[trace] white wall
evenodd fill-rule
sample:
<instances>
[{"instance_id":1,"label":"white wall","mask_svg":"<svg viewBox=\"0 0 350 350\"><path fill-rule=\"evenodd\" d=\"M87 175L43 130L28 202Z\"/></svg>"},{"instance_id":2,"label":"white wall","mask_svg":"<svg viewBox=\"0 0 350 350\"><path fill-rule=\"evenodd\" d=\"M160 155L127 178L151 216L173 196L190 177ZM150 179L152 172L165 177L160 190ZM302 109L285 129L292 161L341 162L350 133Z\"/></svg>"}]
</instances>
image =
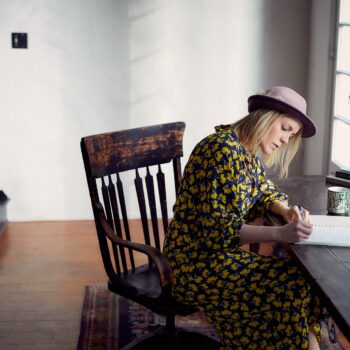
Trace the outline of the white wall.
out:
<instances>
[{"instance_id":1,"label":"white wall","mask_svg":"<svg viewBox=\"0 0 350 350\"><path fill-rule=\"evenodd\" d=\"M307 89L310 2L302 0L258 0L250 1L228 0L215 1L205 0L74 0L49 1L29 0L0 0L0 56L1 136L0 140L1 160L0 186L10 198L8 213L10 220L39 220L80 219L92 217L79 146L80 137L90 134L164 122L182 120L187 123L185 138L185 161L197 141L213 130L213 125L235 121L246 113L246 100L250 94L272 85L285 84L306 95ZM29 32L29 50L10 49L10 32ZM301 169L296 163L295 170Z\"/></svg>"},{"instance_id":2,"label":"white wall","mask_svg":"<svg viewBox=\"0 0 350 350\"><path fill-rule=\"evenodd\" d=\"M230 122L244 115L247 110L247 97L253 93L274 84L286 84L297 89L304 95L307 91L309 16L309 2L301 1L276 1L272 0L238 1L185 0L163 1L151 0L147 1L130 1L130 76L131 82L130 99L130 122L136 126L141 116L146 120L177 119L186 120L188 130L185 144L189 150L197 140L213 130L214 124Z\"/></svg>"},{"instance_id":3,"label":"white wall","mask_svg":"<svg viewBox=\"0 0 350 350\"><path fill-rule=\"evenodd\" d=\"M109 0L58 1L0 0L0 78L1 134L0 143L1 157L0 186L10 198L8 214L10 220L72 219L89 217L91 212L87 192L79 146L80 136L126 127L128 115L129 82L128 63L128 19L126 2ZM10 32L28 32L29 49L10 49Z\"/></svg>"}]
</instances>

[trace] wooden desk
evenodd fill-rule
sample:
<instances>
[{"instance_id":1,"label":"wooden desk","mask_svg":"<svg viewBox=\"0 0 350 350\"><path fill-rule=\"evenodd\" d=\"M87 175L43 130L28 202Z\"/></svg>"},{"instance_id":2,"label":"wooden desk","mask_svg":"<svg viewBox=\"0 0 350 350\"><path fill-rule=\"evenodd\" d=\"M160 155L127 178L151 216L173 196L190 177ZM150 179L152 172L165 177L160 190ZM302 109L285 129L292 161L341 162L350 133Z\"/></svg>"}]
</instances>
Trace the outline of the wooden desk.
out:
<instances>
[{"instance_id":1,"label":"wooden desk","mask_svg":"<svg viewBox=\"0 0 350 350\"><path fill-rule=\"evenodd\" d=\"M294 257L301 268L312 287L316 289L321 297L336 324L344 335L350 342L350 248L321 246L290 245L286 248L290 255Z\"/></svg>"},{"instance_id":2,"label":"wooden desk","mask_svg":"<svg viewBox=\"0 0 350 350\"><path fill-rule=\"evenodd\" d=\"M295 245L286 245L286 249L290 255L294 257L312 286L317 290L335 322L343 334L350 340L350 248L323 246ZM325 177L321 176L292 176L286 180L272 179L280 190L289 194L290 204L299 204L310 211L311 214L326 214L327 210L327 188L334 185L325 183Z\"/></svg>"}]
</instances>

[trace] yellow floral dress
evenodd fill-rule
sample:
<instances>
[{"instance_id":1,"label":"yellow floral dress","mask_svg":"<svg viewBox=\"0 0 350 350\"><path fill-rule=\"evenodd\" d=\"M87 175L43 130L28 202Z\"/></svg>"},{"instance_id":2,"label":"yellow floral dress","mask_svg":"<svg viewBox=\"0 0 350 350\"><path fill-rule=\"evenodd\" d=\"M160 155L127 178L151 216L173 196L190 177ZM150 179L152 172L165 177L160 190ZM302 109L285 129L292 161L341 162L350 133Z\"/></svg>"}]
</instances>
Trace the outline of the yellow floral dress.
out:
<instances>
[{"instance_id":1,"label":"yellow floral dress","mask_svg":"<svg viewBox=\"0 0 350 350\"><path fill-rule=\"evenodd\" d=\"M272 256L266 256L244 251L241 247L239 232L241 225L249 222L261 215L276 201L287 201L287 196L279 192L273 183L266 178L263 165L260 159L245 150L233 130L221 130L207 137L197 144L186 166L174 210L174 217L169 226L164 243L164 252L171 264L174 280L173 295L182 302L197 306L204 311L209 321L213 324L222 344L222 349L246 350L253 349L308 349L308 330L313 325L319 331L319 322L326 317L326 312L319 300L303 277L297 266L289 259Z\"/></svg>"}]
</instances>

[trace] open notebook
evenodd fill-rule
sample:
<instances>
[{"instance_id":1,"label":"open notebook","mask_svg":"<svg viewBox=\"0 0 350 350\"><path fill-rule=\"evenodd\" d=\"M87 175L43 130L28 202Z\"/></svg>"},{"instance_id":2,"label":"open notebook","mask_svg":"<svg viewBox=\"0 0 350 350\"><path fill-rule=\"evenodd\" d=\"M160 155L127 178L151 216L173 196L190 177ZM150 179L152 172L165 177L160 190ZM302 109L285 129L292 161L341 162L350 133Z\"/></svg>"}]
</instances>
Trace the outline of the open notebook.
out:
<instances>
[{"instance_id":1,"label":"open notebook","mask_svg":"<svg viewBox=\"0 0 350 350\"><path fill-rule=\"evenodd\" d=\"M310 218L314 225L313 231L310 238L306 240L296 243L299 244L309 244L322 245L343 246L350 247L350 216L338 216L316 215L311 215Z\"/></svg>"}]
</instances>

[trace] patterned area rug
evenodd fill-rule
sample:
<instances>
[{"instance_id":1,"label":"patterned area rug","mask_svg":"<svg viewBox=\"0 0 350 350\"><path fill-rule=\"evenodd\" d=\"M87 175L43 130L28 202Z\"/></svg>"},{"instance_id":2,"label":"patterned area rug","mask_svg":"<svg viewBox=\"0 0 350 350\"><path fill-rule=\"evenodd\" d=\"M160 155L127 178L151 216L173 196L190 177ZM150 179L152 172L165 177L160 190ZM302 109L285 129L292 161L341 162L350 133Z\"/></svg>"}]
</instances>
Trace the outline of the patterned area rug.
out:
<instances>
[{"instance_id":1,"label":"patterned area rug","mask_svg":"<svg viewBox=\"0 0 350 350\"><path fill-rule=\"evenodd\" d=\"M79 337L77 350L117 350L128 344L137 337L141 336L156 328L160 324L165 325L165 318L154 313L134 302L122 297L108 291L106 285L89 285L85 287L85 292ZM177 326L185 328L187 330L200 332L215 338L216 336L215 332L202 313L198 313L185 317L177 316Z\"/></svg>"},{"instance_id":2,"label":"patterned area rug","mask_svg":"<svg viewBox=\"0 0 350 350\"><path fill-rule=\"evenodd\" d=\"M106 285L87 285L85 291L79 337L77 350L118 350L136 338L145 334L156 327L160 324L165 324L165 318L155 314L134 302L109 292ZM216 338L215 331L207 321L201 312L185 317L177 316L177 325L181 327L208 335ZM321 350L342 350L343 348L339 345L332 345L328 339L327 333L323 332L325 335L322 340L321 345Z\"/></svg>"}]
</instances>

